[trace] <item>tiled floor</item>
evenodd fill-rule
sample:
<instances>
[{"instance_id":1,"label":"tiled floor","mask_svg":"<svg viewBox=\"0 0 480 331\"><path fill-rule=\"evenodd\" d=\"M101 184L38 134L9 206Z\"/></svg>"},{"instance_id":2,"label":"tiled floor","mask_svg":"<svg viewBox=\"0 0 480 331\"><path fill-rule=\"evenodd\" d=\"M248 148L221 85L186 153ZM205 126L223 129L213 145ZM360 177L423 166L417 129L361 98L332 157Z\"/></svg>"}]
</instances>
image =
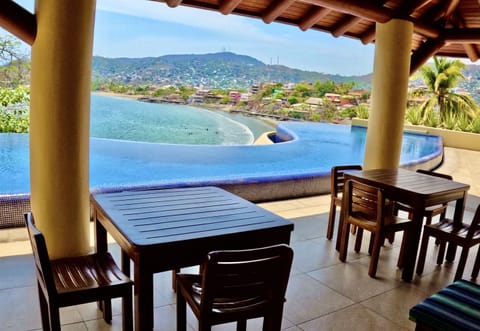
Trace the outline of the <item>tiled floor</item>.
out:
<instances>
[{"instance_id":1,"label":"tiled floor","mask_svg":"<svg viewBox=\"0 0 480 331\"><path fill-rule=\"evenodd\" d=\"M283 324L283 329L291 331L306 330L413 330L415 325L408 318L408 308L453 281L456 263L436 267L434 263L435 245L431 241L424 274L420 277L416 276L410 284L401 281L401 272L396 268L400 239L382 249L376 280L367 275L369 259L365 247L359 255L350 248L346 263L339 262L334 246L336 242L326 240L325 236L330 196L325 195L310 198L259 204L263 207L292 220L295 224L291 245L295 252L293 268L288 287ZM28 242L24 241L26 229L18 229L14 231L0 231L0 241L9 241L0 244L0 330L39 330L41 326L33 263ZM112 325L105 324L98 314L95 303L62 309L61 318L64 330L120 330L120 307L118 299L114 306L114 319ZM480 185L474 184L479 171L480 153L446 148L446 163L438 171L452 174L455 180L471 183L471 195L480 195ZM162 273L155 276L155 330L175 331L175 296L171 289L170 273ZM478 200L472 196L465 217L472 217ZM261 320L250 321L248 330L261 330ZM475 249L473 249L464 275L469 276ZM196 330L196 320L189 314L190 330ZM234 330L234 324L214 328L214 330ZM118 258L118 246L112 242L111 249ZM368 235L363 241L368 243Z\"/></svg>"}]
</instances>

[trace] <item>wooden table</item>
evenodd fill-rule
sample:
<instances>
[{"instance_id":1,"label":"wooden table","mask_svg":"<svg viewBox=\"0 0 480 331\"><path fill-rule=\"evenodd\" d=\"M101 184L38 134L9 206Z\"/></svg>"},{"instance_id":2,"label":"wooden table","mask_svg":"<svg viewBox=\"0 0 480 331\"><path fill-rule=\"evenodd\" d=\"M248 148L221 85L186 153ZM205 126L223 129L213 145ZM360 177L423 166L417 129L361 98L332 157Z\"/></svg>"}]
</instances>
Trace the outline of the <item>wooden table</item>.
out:
<instances>
[{"instance_id":1,"label":"wooden table","mask_svg":"<svg viewBox=\"0 0 480 331\"><path fill-rule=\"evenodd\" d=\"M408 282L412 280L421 233L423 225L423 212L425 207L455 201L454 222L462 222L462 219L469 185L433 176L422 174L416 172L403 169L372 169L374 170L352 171L345 172L345 180L351 179L374 186L382 188L387 198L413 206L412 225L411 229L404 234L407 235L404 259L404 265L402 273L402 279ZM340 239L340 233L337 234L337 243Z\"/></svg>"},{"instance_id":2,"label":"wooden table","mask_svg":"<svg viewBox=\"0 0 480 331\"><path fill-rule=\"evenodd\" d=\"M96 250L107 251L107 232L113 237L122 249L122 269L126 274L130 274L130 258L134 264L134 288L135 322L136 330L153 330L153 277L154 273L200 264L209 251L223 249L239 249L266 246L281 243L289 243L291 233L294 227L292 223L252 203L226 191L215 187L200 187L159 190L127 191L116 193L92 194L91 199L92 211L96 227Z\"/></svg>"}]
</instances>

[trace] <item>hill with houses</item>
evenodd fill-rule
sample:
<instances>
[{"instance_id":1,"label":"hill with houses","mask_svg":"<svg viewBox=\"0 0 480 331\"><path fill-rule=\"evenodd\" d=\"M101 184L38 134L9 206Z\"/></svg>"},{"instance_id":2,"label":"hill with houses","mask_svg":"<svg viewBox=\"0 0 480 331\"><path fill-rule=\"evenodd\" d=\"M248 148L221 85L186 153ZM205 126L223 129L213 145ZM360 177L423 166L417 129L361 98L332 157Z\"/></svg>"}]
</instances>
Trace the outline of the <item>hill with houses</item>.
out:
<instances>
[{"instance_id":1,"label":"hill with houses","mask_svg":"<svg viewBox=\"0 0 480 331\"><path fill-rule=\"evenodd\" d=\"M146 84L160 86L170 85L203 86L210 88L230 89L249 88L253 85L265 82L273 82L290 83L324 81L330 80L336 83L355 82L356 87L369 89L372 75L356 76L350 76L332 75L318 72L295 69L280 65L269 65L249 56L236 54L229 52L202 54L167 55L158 57L134 58L109 58L93 56L93 79L99 81L111 81L116 83L138 85Z\"/></svg>"}]
</instances>

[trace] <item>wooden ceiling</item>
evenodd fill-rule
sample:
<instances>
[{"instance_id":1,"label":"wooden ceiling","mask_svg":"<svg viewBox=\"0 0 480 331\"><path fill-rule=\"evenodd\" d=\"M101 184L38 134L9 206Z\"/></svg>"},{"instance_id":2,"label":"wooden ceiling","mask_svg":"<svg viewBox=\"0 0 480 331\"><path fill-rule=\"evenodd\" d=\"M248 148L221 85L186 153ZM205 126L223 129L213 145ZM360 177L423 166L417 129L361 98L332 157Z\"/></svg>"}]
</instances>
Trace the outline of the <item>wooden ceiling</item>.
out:
<instances>
[{"instance_id":1,"label":"wooden ceiling","mask_svg":"<svg viewBox=\"0 0 480 331\"><path fill-rule=\"evenodd\" d=\"M365 44L375 42L375 22L385 23L392 19L404 19L414 23L414 33L412 45L411 73L415 71L433 55L466 58L476 62L480 55L480 0L392 0L388 1L376 0L242 0L152 0L150 1L164 2L170 7L176 7L180 5L221 12L226 15L235 14L260 19L267 23L278 22L296 26L304 31L310 29L329 33L335 37L348 37L356 39Z\"/></svg>"}]
</instances>

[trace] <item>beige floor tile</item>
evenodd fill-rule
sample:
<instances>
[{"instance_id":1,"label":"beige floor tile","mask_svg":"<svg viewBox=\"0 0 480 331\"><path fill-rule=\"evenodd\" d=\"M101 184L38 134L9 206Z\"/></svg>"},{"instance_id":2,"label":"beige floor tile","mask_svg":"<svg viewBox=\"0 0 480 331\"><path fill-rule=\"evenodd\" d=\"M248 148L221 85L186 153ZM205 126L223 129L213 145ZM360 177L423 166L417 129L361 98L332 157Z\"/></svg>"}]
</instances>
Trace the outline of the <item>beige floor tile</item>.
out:
<instances>
[{"instance_id":1,"label":"beige floor tile","mask_svg":"<svg viewBox=\"0 0 480 331\"><path fill-rule=\"evenodd\" d=\"M390 330L388 331L407 330L399 326L371 310L361 305L357 304L347 308L313 320L300 325L301 330L308 331L328 330L335 331L346 331L369 330Z\"/></svg>"}]
</instances>

